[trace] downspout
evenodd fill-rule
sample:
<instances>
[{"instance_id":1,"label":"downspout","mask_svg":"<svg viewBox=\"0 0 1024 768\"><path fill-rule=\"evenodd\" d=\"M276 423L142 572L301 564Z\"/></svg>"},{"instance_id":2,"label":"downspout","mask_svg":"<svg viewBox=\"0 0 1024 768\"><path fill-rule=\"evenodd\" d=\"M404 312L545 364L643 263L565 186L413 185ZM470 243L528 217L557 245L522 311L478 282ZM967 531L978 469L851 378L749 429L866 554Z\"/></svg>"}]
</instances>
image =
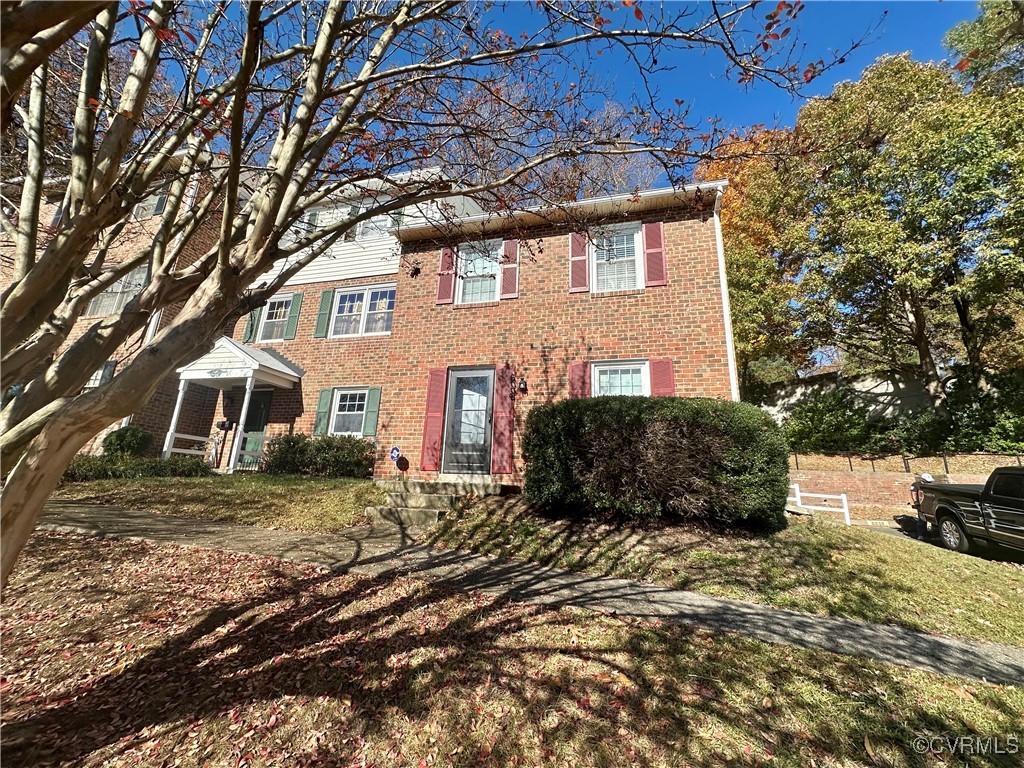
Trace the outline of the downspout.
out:
<instances>
[{"instance_id":1,"label":"downspout","mask_svg":"<svg viewBox=\"0 0 1024 768\"><path fill-rule=\"evenodd\" d=\"M736 360L727 278L725 254L720 215L720 211L723 189L718 187L716 193L714 208L715 235L718 259L720 286L724 319L724 323L729 372L731 400L736 401L740 400L737 365Z\"/></svg>"}]
</instances>

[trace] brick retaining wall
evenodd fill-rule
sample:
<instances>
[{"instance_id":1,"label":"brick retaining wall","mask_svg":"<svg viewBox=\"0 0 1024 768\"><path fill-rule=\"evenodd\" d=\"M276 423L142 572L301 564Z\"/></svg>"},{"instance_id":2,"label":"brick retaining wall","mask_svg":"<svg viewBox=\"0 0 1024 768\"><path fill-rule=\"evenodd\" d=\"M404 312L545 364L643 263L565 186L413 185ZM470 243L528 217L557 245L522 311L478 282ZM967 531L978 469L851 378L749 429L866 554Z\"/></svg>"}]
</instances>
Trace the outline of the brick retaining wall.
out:
<instances>
[{"instance_id":1,"label":"brick retaining wall","mask_svg":"<svg viewBox=\"0 0 1024 768\"><path fill-rule=\"evenodd\" d=\"M886 472L845 472L837 471L791 470L789 474L791 483L799 484L802 493L847 494L849 504L906 505L910 500L910 487L916 478L915 474ZM935 475L936 482L974 483L983 484L987 479L987 475L964 475L958 474L949 476Z\"/></svg>"}]
</instances>

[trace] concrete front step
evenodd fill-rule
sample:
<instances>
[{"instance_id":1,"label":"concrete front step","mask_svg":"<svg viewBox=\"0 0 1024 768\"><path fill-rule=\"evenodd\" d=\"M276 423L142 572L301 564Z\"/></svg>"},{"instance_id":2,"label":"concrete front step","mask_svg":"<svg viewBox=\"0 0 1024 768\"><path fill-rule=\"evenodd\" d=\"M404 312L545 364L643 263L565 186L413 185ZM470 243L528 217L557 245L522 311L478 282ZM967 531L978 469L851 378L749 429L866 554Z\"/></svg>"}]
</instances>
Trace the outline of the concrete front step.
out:
<instances>
[{"instance_id":1,"label":"concrete front step","mask_svg":"<svg viewBox=\"0 0 1024 768\"><path fill-rule=\"evenodd\" d=\"M366 512L372 525L382 523L406 527L417 526L428 526L437 523L439 517L437 509L398 507L367 507Z\"/></svg>"},{"instance_id":2,"label":"concrete front step","mask_svg":"<svg viewBox=\"0 0 1024 768\"><path fill-rule=\"evenodd\" d=\"M472 482L468 481L442 482L390 480L377 480L376 485L391 493L461 496L461 495L492 496L512 495L519 492L518 486L508 485L499 483L480 481Z\"/></svg>"},{"instance_id":3,"label":"concrete front step","mask_svg":"<svg viewBox=\"0 0 1024 768\"><path fill-rule=\"evenodd\" d=\"M394 507L405 508L413 508L443 510L451 510L459 496L452 494L431 494L408 492L389 492L386 496L387 504Z\"/></svg>"}]
</instances>

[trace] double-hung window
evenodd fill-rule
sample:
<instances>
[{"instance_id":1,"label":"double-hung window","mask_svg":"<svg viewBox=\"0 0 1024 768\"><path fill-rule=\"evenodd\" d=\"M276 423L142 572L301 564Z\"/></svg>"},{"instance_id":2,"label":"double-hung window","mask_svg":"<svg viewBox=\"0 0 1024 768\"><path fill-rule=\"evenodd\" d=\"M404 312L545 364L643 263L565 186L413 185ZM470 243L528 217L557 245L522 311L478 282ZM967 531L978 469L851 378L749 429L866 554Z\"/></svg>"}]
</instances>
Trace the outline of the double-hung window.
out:
<instances>
[{"instance_id":1,"label":"double-hung window","mask_svg":"<svg viewBox=\"0 0 1024 768\"><path fill-rule=\"evenodd\" d=\"M86 315L109 315L120 311L128 302L142 291L148 281L148 265L143 265L131 271L101 293L92 299L86 311Z\"/></svg>"},{"instance_id":2,"label":"double-hung window","mask_svg":"<svg viewBox=\"0 0 1024 768\"><path fill-rule=\"evenodd\" d=\"M163 193L160 194L150 195L135 205L133 211L133 215L136 220L142 220L157 216L162 215L165 209L167 201L167 195Z\"/></svg>"},{"instance_id":3,"label":"double-hung window","mask_svg":"<svg viewBox=\"0 0 1024 768\"><path fill-rule=\"evenodd\" d=\"M331 336L337 337L382 334L391 333L395 302L396 288L392 285L347 290L339 288L335 293L334 315Z\"/></svg>"},{"instance_id":4,"label":"double-hung window","mask_svg":"<svg viewBox=\"0 0 1024 768\"><path fill-rule=\"evenodd\" d=\"M360 390L337 389L334 393L330 426L330 433L336 435L363 435L368 392L364 389Z\"/></svg>"},{"instance_id":5,"label":"double-hung window","mask_svg":"<svg viewBox=\"0 0 1024 768\"><path fill-rule=\"evenodd\" d=\"M592 364L591 378L592 396L598 396L629 395L650 396L651 391L648 361L640 360L633 361L616 361L597 363Z\"/></svg>"},{"instance_id":6,"label":"double-hung window","mask_svg":"<svg viewBox=\"0 0 1024 768\"><path fill-rule=\"evenodd\" d=\"M467 304L493 302L498 300L498 273L502 255L503 240L491 240L460 245L457 258L457 272L455 304Z\"/></svg>"},{"instance_id":7,"label":"double-hung window","mask_svg":"<svg viewBox=\"0 0 1024 768\"><path fill-rule=\"evenodd\" d=\"M375 240L390 237L389 230L400 227L404 213L400 210L377 215L362 221L346 232L343 239L360 241L369 240ZM356 217L365 207L354 205L349 208L349 217Z\"/></svg>"},{"instance_id":8,"label":"double-hung window","mask_svg":"<svg viewBox=\"0 0 1024 768\"><path fill-rule=\"evenodd\" d=\"M609 228L593 239L592 248L592 268L594 292L602 292L632 290L640 288L644 285L641 261L642 247L640 243L640 226L635 224Z\"/></svg>"},{"instance_id":9,"label":"double-hung window","mask_svg":"<svg viewBox=\"0 0 1024 768\"><path fill-rule=\"evenodd\" d=\"M112 379L117 366L117 361L107 361L98 369L93 374L83 387L82 392L84 393L96 388L108 382Z\"/></svg>"},{"instance_id":10,"label":"double-hung window","mask_svg":"<svg viewBox=\"0 0 1024 768\"><path fill-rule=\"evenodd\" d=\"M263 313L260 329L257 339L260 342L268 342L281 341L285 339L286 332L292 301L292 294L280 296L276 296L269 300Z\"/></svg>"}]
</instances>

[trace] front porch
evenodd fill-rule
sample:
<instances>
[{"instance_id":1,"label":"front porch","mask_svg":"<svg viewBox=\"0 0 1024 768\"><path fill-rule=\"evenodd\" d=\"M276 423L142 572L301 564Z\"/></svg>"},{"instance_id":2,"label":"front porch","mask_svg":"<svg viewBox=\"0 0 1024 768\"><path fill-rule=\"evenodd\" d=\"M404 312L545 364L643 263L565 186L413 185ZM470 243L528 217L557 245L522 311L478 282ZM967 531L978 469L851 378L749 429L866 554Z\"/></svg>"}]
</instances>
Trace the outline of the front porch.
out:
<instances>
[{"instance_id":1,"label":"front porch","mask_svg":"<svg viewBox=\"0 0 1024 768\"><path fill-rule=\"evenodd\" d=\"M304 371L286 358L270 350L254 348L227 337L220 337L210 351L188 365L178 369L179 387L169 427L164 440L162 456L168 458L173 455L196 455L208 458L213 465L220 466L224 450L228 448L227 473L240 469L256 469L262 452L272 396L275 390L291 390L300 385ZM217 436L193 434L177 431L182 415L183 404L190 385L200 386L220 391L225 413L236 389L244 391L240 408L237 412L237 421L228 418L220 422Z\"/></svg>"}]
</instances>

